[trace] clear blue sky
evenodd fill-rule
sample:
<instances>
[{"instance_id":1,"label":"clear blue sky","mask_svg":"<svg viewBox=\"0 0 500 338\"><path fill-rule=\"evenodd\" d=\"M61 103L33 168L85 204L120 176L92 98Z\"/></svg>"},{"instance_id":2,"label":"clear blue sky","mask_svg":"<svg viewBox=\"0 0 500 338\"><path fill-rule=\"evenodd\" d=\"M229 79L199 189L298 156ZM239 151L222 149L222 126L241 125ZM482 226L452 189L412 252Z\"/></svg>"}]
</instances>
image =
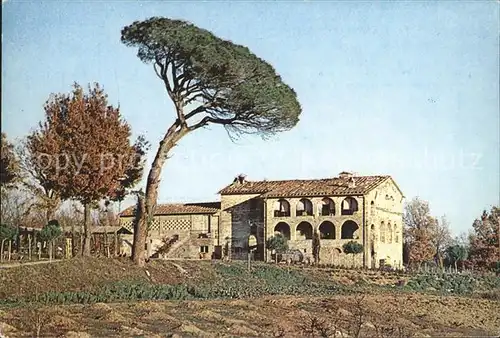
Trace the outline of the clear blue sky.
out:
<instances>
[{"instance_id":1,"label":"clear blue sky","mask_svg":"<svg viewBox=\"0 0 500 338\"><path fill-rule=\"evenodd\" d=\"M43 104L51 92L70 91L73 80L82 84L97 81L103 85L113 104L120 103L123 115L132 125L135 134L144 133L156 149L158 141L174 118L173 107L151 67L141 63L135 56L136 51L121 44L120 31L123 26L151 16L163 16L187 20L220 36L246 46L273 65L288 84L295 88L303 108L301 119L296 128L265 142L256 137L248 137L235 144L228 139L224 130L216 127L189 135L181 141L163 171L160 193L160 202L218 200L217 191L231 181L238 173L246 173L249 179L331 178L346 169L361 174L391 174L409 199L417 195L429 201L433 215L447 215L455 233L467 230L483 209L499 203L499 70L498 55L499 1L387 2L230 2L64 1L8 1L2 5L2 129L11 138L22 137L43 118Z\"/></svg>"}]
</instances>

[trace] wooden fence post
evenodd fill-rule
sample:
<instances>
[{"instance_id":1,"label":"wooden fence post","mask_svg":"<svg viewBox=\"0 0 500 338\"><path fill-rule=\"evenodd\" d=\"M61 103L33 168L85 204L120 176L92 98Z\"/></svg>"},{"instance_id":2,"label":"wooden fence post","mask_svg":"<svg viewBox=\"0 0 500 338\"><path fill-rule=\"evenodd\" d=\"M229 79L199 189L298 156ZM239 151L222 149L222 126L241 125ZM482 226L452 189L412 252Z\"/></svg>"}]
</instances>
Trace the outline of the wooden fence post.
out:
<instances>
[{"instance_id":1,"label":"wooden fence post","mask_svg":"<svg viewBox=\"0 0 500 338\"><path fill-rule=\"evenodd\" d=\"M31 262L32 257L31 246L31 235L29 234L27 235L28 239L28 258Z\"/></svg>"},{"instance_id":2,"label":"wooden fence post","mask_svg":"<svg viewBox=\"0 0 500 338\"><path fill-rule=\"evenodd\" d=\"M115 231L114 234L114 256L116 257L118 254L118 238L117 231Z\"/></svg>"},{"instance_id":3,"label":"wooden fence post","mask_svg":"<svg viewBox=\"0 0 500 338\"><path fill-rule=\"evenodd\" d=\"M12 249L12 240L9 240L9 246L8 257L8 261L12 260L11 259Z\"/></svg>"}]
</instances>

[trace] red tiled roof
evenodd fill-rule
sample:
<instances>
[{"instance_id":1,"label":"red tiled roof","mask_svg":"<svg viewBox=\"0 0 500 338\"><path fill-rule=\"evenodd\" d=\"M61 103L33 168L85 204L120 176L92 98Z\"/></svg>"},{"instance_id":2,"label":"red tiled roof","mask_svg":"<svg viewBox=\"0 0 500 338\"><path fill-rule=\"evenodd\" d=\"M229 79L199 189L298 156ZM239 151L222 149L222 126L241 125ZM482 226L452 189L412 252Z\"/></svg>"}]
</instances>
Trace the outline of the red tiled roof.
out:
<instances>
[{"instance_id":1,"label":"red tiled roof","mask_svg":"<svg viewBox=\"0 0 500 338\"><path fill-rule=\"evenodd\" d=\"M196 203L174 204L159 204L156 208L155 215L164 215L187 214L213 214L220 211L221 206L221 202L204 202L200 203ZM120 213L120 216L134 216L136 206L131 206Z\"/></svg>"},{"instance_id":2,"label":"red tiled roof","mask_svg":"<svg viewBox=\"0 0 500 338\"><path fill-rule=\"evenodd\" d=\"M266 181L246 181L242 183L236 182L222 189L219 193L224 195L239 194L262 194L263 197L281 197L304 196L333 195L352 195L363 194L371 190L381 183L391 177L384 174L384 176L353 176L355 184L352 188L349 184L350 177L339 177L324 179L298 180Z\"/></svg>"}]
</instances>

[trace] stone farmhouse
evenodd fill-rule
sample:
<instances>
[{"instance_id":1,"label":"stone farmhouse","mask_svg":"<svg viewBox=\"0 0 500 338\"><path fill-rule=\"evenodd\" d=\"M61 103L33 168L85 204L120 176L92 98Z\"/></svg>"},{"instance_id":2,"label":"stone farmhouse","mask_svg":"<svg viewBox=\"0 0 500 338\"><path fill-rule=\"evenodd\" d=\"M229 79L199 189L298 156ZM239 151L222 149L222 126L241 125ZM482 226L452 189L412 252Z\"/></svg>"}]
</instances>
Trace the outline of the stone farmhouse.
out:
<instances>
[{"instance_id":1,"label":"stone farmhouse","mask_svg":"<svg viewBox=\"0 0 500 338\"><path fill-rule=\"evenodd\" d=\"M356 176L352 173L342 172L337 177L324 179L268 181L249 181L242 175L236 177L232 183L219 191L221 202L160 205L157 209L148 240L148 254L154 257L155 251L165 242L171 243L170 249L165 256L174 258L217 258L246 259L250 248L257 260L271 260L271 253L265 248L266 240L279 232L287 238L290 249L299 250L306 255L312 253L312 235L317 231L321 239L320 262L346 266L353 265L374 268L387 264L398 267L402 265L403 255L402 226L403 194L391 176ZM363 244L364 252L354 257L343 252L342 246L351 239ZM132 231L133 207L121 213L122 225Z\"/></svg>"}]
</instances>

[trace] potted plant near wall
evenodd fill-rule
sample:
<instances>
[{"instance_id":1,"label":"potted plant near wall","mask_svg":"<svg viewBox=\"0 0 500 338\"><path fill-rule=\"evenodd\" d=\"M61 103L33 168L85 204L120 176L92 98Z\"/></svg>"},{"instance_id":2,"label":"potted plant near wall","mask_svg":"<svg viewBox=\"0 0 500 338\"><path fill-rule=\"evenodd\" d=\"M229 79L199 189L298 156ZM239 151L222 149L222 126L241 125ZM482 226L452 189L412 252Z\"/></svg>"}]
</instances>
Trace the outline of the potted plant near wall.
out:
<instances>
[{"instance_id":1,"label":"potted plant near wall","mask_svg":"<svg viewBox=\"0 0 500 338\"><path fill-rule=\"evenodd\" d=\"M343 245L343 251L347 254L352 254L352 267L355 267L355 256L358 254L363 252L363 245L355 241L349 241Z\"/></svg>"}]
</instances>

